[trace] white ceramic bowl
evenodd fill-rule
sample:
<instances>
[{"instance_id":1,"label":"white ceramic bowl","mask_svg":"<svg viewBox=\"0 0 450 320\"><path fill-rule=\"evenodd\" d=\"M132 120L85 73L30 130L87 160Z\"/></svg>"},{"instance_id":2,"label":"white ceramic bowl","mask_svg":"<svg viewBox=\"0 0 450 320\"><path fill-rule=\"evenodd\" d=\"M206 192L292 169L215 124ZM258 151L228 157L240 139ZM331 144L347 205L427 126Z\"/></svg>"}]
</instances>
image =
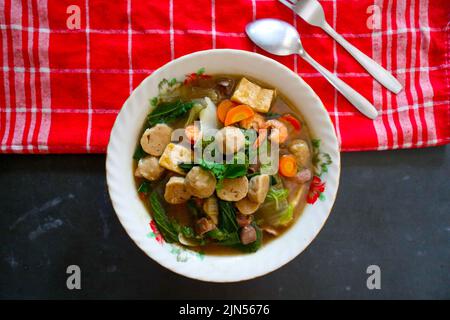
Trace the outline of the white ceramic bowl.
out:
<instances>
[{"instance_id":1,"label":"white ceramic bowl","mask_svg":"<svg viewBox=\"0 0 450 320\"><path fill-rule=\"evenodd\" d=\"M184 276L199 280L217 282L231 282L249 279L264 275L279 268L300 254L313 240L324 224L331 210L337 192L340 172L340 159L338 143L332 123L321 101L311 88L300 77L283 65L271 59L258 54L244 51L224 49L202 51L184 56L165 65L146 78L133 92L121 109L113 127L107 151L106 169L108 187L113 206L120 221L131 238L147 255L163 266ZM216 256L200 254L173 244L165 243L152 226L151 217L138 196L133 176L133 154L145 118L150 109L149 100L158 94L158 83L164 78L168 79L175 78L182 79L186 74L194 72L203 66L209 74L221 73L247 75L268 84L282 92L300 111L311 131L314 139L320 140L319 157L324 162L329 158L323 155L328 154L331 161L327 166L328 170L315 180L317 184L316 192L321 197L312 204L308 204L302 214L288 231L253 254L241 254L229 256ZM322 193L320 183L325 183L325 189Z\"/></svg>"}]
</instances>

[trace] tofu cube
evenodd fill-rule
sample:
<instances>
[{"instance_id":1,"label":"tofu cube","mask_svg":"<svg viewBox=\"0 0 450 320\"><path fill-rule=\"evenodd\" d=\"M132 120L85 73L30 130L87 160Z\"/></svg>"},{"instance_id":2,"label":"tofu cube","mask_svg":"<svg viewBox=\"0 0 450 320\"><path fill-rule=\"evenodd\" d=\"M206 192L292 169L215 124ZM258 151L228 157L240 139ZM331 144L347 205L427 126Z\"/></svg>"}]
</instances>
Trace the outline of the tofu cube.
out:
<instances>
[{"instance_id":1,"label":"tofu cube","mask_svg":"<svg viewBox=\"0 0 450 320\"><path fill-rule=\"evenodd\" d=\"M265 89L261 88L259 85L255 84L243 77L239 83L236 89L231 98L231 100L239 103L248 105L256 111L263 113L267 113L271 106L272 101L275 96L275 90Z\"/></svg>"},{"instance_id":2,"label":"tofu cube","mask_svg":"<svg viewBox=\"0 0 450 320\"><path fill-rule=\"evenodd\" d=\"M164 151L159 160L159 164L160 166L177 173L184 175L186 174L185 171L179 168L178 164L183 163L188 163L192 162L192 154L191 150L179 144L169 143L164 150Z\"/></svg>"}]
</instances>

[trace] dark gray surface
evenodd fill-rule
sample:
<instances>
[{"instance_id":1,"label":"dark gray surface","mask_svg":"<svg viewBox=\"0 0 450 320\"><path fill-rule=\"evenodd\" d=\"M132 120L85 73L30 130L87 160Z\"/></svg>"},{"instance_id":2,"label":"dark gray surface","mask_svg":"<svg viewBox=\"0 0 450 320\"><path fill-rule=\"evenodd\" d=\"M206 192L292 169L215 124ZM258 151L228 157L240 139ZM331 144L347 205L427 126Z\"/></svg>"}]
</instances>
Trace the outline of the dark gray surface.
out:
<instances>
[{"instance_id":1,"label":"dark gray surface","mask_svg":"<svg viewBox=\"0 0 450 320\"><path fill-rule=\"evenodd\" d=\"M188 279L164 269L141 252L128 237L114 213L106 191L103 155L0 156L0 259L0 298L240 298L286 299L341 298L385 299L392 298L450 298L450 147L428 148L430 149L342 154L342 169L340 189L334 208L327 222L317 238L300 256L282 268L262 278L235 284L211 284ZM66 289L66 266L76 264L82 268L82 291L70 291ZM382 275L382 290L367 290L366 285L366 267L372 264L380 265Z\"/></svg>"}]
</instances>

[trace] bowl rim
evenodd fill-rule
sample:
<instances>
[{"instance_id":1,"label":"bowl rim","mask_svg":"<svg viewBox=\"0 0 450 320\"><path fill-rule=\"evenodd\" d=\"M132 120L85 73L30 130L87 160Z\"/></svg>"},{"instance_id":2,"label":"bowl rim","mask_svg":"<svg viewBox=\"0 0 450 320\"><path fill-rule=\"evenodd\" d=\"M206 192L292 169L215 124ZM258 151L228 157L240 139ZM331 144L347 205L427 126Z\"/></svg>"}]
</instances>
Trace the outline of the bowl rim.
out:
<instances>
[{"instance_id":1,"label":"bowl rim","mask_svg":"<svg viewBox=\"0 0 450 320\"><path fill-rule=\"evenodd\" d=\"M341 166L340 151L340 147L333 123L329 114L320 98L317 94L302 77L281 63L269 57L253 52L243 50L231 49L210 49L198 51L182 56L163 65L145 78L141 82L132 92L122 106L114 122L108 143L105 165L108 194L110 198L115 212L120 222L128 235L139 248L150 258L162 266L182 276L197 280L209 282L224 283L244 281L254 279L270 273L280 268L290 262L307 249L320 232L328 219L334 206L339 188ZM112 143L112 139L114 130L129 102L137 91L141 90L150 77L156 77L164 70L170 69L172 66L189 59L197 58L210 53L226 53L241 55L245 55L258 59L282 69L298 79L305 87L310 95L318 102L325 116L324 118L332 129L333 148L336 151L334 160L336 161L335 189L332 198L328 200L331 204L320 226L315 230L314 234L307 242L304 248L300 248L289 255L285 255L269 268L265 269L261 272L256 272L250 276L238 277L231 279L220 279L203 276L198 273L181 272L180 268L175 267L156 257L150 252L146 251L140 241L129 232L125 218L121 213L111 191L110 171L108 168L111 161L111 154L110 150ZM310 127L310 131L314 132L314 127ZM264 250L264 247L259 250Z\"/></svg>"}]
</instances>

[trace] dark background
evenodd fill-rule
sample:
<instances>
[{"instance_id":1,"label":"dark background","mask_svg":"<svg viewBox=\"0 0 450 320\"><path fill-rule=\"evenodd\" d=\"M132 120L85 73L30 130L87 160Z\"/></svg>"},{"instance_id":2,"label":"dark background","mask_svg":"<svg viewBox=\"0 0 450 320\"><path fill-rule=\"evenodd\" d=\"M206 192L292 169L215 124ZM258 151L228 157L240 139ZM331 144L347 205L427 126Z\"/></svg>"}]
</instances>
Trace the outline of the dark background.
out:
<instances>
[{"instance_id":1,"label":"dark background","mask_svg":"<svg viewBox=\"0 0 450 320\"><path fill-rule=\"evenodd\" d=\"M0 155L0 298L132 298L147 299L158 298L315 299L360 298L364 299L419 298L450 299L450 146L424 149L342 154L342 170L340 187L334 208L326 224L313 243L298 257L277 271L257 279L235 284L213 284L188 279L164 269L138 249L127 235L115 215L108 197L105 180L105 155L58 155L38 156ZM66 287L66 267L72 264L80 265L82 272L82 289L70 291ZM373 264L381 267L381 290L368 290L366 286L366 267Z\"/></svg>"}]
</instances>

